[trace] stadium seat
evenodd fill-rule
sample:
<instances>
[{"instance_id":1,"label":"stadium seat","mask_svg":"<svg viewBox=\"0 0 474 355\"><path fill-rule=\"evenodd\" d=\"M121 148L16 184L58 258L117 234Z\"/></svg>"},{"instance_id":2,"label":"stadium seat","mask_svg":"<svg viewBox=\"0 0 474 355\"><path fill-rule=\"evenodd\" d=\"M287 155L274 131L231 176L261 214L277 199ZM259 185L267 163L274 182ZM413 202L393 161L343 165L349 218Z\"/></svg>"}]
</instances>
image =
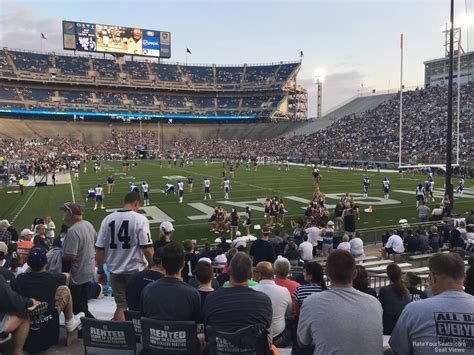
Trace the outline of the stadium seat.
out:
<instances>
[{"instance_id":1,"label":"stadium seat","mask_svg":"<svg viewBox=\"0 0 474 355\"><path fill-rule=\"evenodd\" d=\"M101 355L136 354L136 341L133 321L107 321L88 318L81 318L82 326L83 343L86 355Z\"/></svg>"},{"instance_id":2,"label":"stadium seat","mask_svg":"<svg viewBox=\"0 0 474 355\"><path fill-rule=\"evenodd\" d=\"M183 321L162 321L141 317L142 338L143 354L149 354L172 355L176 354L189 355L193 355L199 352L200 345L197 336L197 326L195 322Z\"/></svg>"},{"instance_id":3,"label":"stadium seat","mask_svg":"<svg viewBox=\"0 0 474 355\"><path fill-rule=\"evenodd\" d=\"M236 330L238 331L229 332L218 327L206 326L206 333L208 341L209 353L211 355L231 355L235 354L256 355L269 355L271 352L268 340L268 333L263 325L255 324Z\"/></svg>"},{"instance_id":4,"label":"stadium seat","mask_svg":"<svg viewBox=\"0 0 474 355\"><path fill-rule=\"evenodd\" d=\"M139 311L126 310L124 313L125 315L125 319L128 321L132 321L134 326L136 338L137 338L137 342L140 342L142 333L141 326L141 316Z\"/></svg>"}]
</instances>

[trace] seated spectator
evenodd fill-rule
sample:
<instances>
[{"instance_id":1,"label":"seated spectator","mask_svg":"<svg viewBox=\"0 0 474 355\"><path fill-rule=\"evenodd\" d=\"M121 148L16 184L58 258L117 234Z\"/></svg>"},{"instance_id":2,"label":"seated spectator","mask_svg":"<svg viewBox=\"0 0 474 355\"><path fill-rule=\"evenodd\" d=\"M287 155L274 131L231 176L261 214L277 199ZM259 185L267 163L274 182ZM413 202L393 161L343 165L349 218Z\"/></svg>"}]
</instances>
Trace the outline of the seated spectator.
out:
<instances>
[{"instance_id":1,"label":"seated spectator","mask_svg":"<svg viewBox=\"0 0 474 355\"><path fill-rule=\"evenodd\" d=\"M216 289L213 287L214 275L212 264L210 260L206 260L202 258L198 262L195 269L195 276L197 281L199 285L197 289L201 297L201 312L203 309L206 297L212 292Z\"/></svg>"},{"instance_id":2,"label":"seated spectator","mask_svg":"<svg viewBox=\"0 0 474 355\"><path fill-rule=\"evenodd\" d=\"M450 233L449 243L451 252L459 253L462 256L464 256L465 241L461 233L458 229L453 229Z\"/></svg>"},{"instance_id":3,"label":"seated spectator","mask_svg":"<svg viewBox=\"0 0 474 355\"><path fill-rule=\"evenodd\" d=\"M194 251L195 245L192 240L186 240L183 242L183 246L185 251L185 265L182 272L182 277L183 281L187 283L189 280L193 275L193 271L197 263L200 258Z\"/></svg>"},{"instance_id":4,"label":"seated spectator","mask_svg":"<svg viewBox=\"0 0 474 355\"><path fill-rule=\"evenodd\" d=\"M19 255L20 259L20 264L22 265L27 262L26 261L30 250L33 246L32 237L33 239L34 232L28 229L23 229L20 234L20 238L17 243L18 247L17 251Z\"/></svg>"},{"instance_id":5,"label":"seated spectator","mask_svg":"<svg viewBox=\"0 0 474 355\"><path fill-rule=\"evenodd\" d=\"M326 284L324 280L324 274L323 269L319 263L315 261L306 262L303 267L303 273L304 279L307 283L296 288L294 293L295 299L299 307L301 307L305 299L309 297L310 295L327 290Z\"/></svg>"},{"instance_id":6,"label":"seated spectator","mask_svg":"<svg viewBox=\"0 0 474 355\"><path fill-rule=\"evenodd\" d=\"M299 259L300 259L300 253L298 250L297 246L294 241L290 239L285 247L283 255L284 257L295 264L297 264Z\"/></svg>"},{"instance_id":7,"label":"seated spectator","mask_svg":"<svg viewBox=\"0 0 474 355\"><path fill-rule=\"evenodd\" d=\"M438 228L434 225L430 227L430 230L428 235L429 245L433 252L437 252L439 251L441 239L439 234L438 233Z\"/></svg>"},{"instance_id":8,"label":"seated spectator","mask_svg":"<svg viewBox=\"0 0 474 355\"><path fill-rule=\"evenodd\" d=\"M11 233L8 229L10 225L8 221L9 220L1 220L0 223L0 241L5 243L7 245L12 242L12 237Z\"/></svg>"},{"instance_id":9,"label":"seated spectator","mask_svg":"<svg viewBox=\"0 0 474 355\"><path fill-rule=\"evenodd\" d=\"M33 239L33 243L35 247L42 247L46 249L47 250L49 250L49 246L48 241L46 237L46 228L44 224L39 224L35 226L35 235Z\"/></svg>"},{"instance_id":10,"label":"seated spectator","mask_svg":"<svg viewBox=\"0 0 474 355\"><path fill-rule=\"evenodd\" d=\"M269 241L270 230L266 227L263 227L262 234L261 238L253 242L249 253L252 258L253 262L253 266L255 266L261 261L267 261L273 263L276 258L274 249Z\"/></svg>"},{"instance_id":11,"label":"seated spectator","mask_svg":"<svg viewBox=\"0 0 474 355\"><path fill-rule=\"evenodd\" d=\"M272 323L272 304L270 298L266 295L251 288L247 287L248 282L252 275L252 261L246 253L239 252L231 260L229 269L230 279L230 283L229 287L216 290L207 296L205 301L203 313L204 317L204 324L214 326L232 332L247 326L252 325L261 324L265 329L269 329Z\"/></svg>"},{"instance_id":12,"label":"seated spectator","mask_svg":"<svg viewBox=\"0 0 474 355\"><path fill-rule=\"evenodd\" d=\"M274 249L275 253L276 256L281 255L282 255L286 241L282 238L280 230L277 230L274 232L275 236L269 240L270 243Z\"/></svg>"},{"instance_id":13,"label":"seated spectator","mask_svg":"<svg viewBox=\"0 0 474 355\"><path fill-rule=\"evenodd\" d=\"M426 232L422 226L418 226L415 233L418 245L417 247L417 251L424 253L428 252L430 248L428 236Z\"/></svg>"},{"instance_id":14,"label":"seated spectator","mask_svg":"<svg viewBox=\"0 0 474 355\"><path fill-rule=\"evenodd\" d=\"M349 241L350 239L349 235L345 234L343 235L342 241L337 247L338 250L345 250L349 252L350 252L351 248L351 245Z\"/></svg>"},{"instance_id":15,"label":"seated spectator","mask_svg":"<svg viewBox=\"0 0 474 355\"><path fill-rule=\"evenodd\" d=\"M214 259L214 267L217 269L224 269L227 263L227 258L222 249L223 248L217 247L216 250L216 254L217 254Z\"/></svg>"},{"instance_id":16,"label":"seated spectator","mask_svg":"<svg viewBox=\"0 0 474 355\"><path fill-rule=\"evenodd\" d=\"M184 266L184 250L181 244L174 242L169 242L161 249L161 262L165 272L165 276L149 284L143 289L140 304L140 312L142 316L159 320L182 321L198 321L200 317L201 307L201 302L199 292L194 288L181 280L181 273Z\"/></svg>"},{"instance_id":17,"label":"seated spectator","mask_svg":"<svg viewBox=\"0 0 474 355\"><path fill-rule=\"evenodd\" d=\"M189 279L188 284L195 288L199 290L201 286L201 282L197 279L197 275L195 274ZM211 288L214 290L220 288L221 286L220 284L214 276L215 276L213 271L213 275L210 282ZM198 262L207 262L212 265L212 260L206 257L201 257Z\"/></svg>"},{"instance_id":18,"label":"seated spectator","mask_svg":"<svg viewBox=\"0 0 474 355\"><path fill-rule=\"evenodd\" d=\"M379 302L373 297L358 291L351 286L357 272L354 258L346 250L336 250L327 257L326 273L331 282L331 288L326 291L314 294L305 301L301 309L298 327L298 343L300 347L315 345L314 354L383 354L382 319L382 310Z\"/></svg>"},{"instance_id":19,"label":"seated spectator","mask_svg":"<svg viewBox=\"0 0 474 355\"><path fill-rule=\"evenodd\" d=\"M303 242L299 245L298 250L300 254L300 258L305 262L307 262L313 259L313 246L308 240L308 236L305 234L303 237Z\"/></svg>"},{"instance_id":20,"label":"seated spectator","mask_svg":"<svg viewBox=\"0 0 474 355\"><path fill-rule=\"evenodd\" d=\"M359 232L356 232L354 237L350 241L350 251L352 255L356 258L357 257L364 257L365 253L363 245L363 241Z\"/></svg>"},{"instance_id":21,"label":"seated spectator","mask_svg":"<svg viewBox=\"0 0 474 355\"><path fill-rule=\"evenodd\" d=\"M155 241L153 245L154 250L156 250L163 247L167 244L171 242L171 238L174 231L174 228L171 222L167 221L165 221L160 224L160 239Z\"/></svg>"},{"instance_id":22,"label":"seated spectator","mask_svg":"<svg viewBox=\"0 0 474 355\"><path fill-rule=\"evenodd\" d=\"M443 209L440 204L436 204L431 213L430 221L438 221L442 220L443 216Z\"/></svg>"},{"instance_id":23,"label":"seated spectator","mask_svg":"<svg viewBox=\"0 0 474 355\"><path fill-rule=\"evenodd\" d=\"M50 272L57 273L61 273L63 268L62 265L62 259L63 253L61 240L62 239L58 236L53 239L51 248L48 252L48 258L47 271Z\"/></svg>"},{"instance_id":24,"label":"seated spectator","mask_svg":"<svg viewBox=\"0 0 474 355\"><path fill-rule=\"evenodd\" d=\"M396 231L392 229L388 231L389 237L387 243L386 243L384 248L380 250L381 252L382 257L385 258L389 255L392 254L399 254L404 252L405 250L402 239L398 234L397 236Z\"/></svg>"},{"instance_id":25,"label":"seated spectator","mask_svg":"<svg viewBox=\"0 0 474 355\"><path fill-rule=\"evenodd\" d=\"M369 279L368 274L364 266L360 265L356 265L357 274L353 282L353 286L355 289L367 294L368 294L377 298L377 293L375 289L370 287L369 288L370 283Z\"/></svg>"},{"instance_id":26,"label":"seated spectator","mask_svg":"<svg viewBox=\"0 0 474 355\"><path fill-rule=\"evenodd\" d=\"M292 317L296 319L297 311L297 305L296 300L294 295L296 288L300 286L299 283L288 278L291 270L291 265L288 259L283 257L279 257L274 263L274 267L275 277L274 281L276 285L281 286L287 288L289 292L292 299Z\"/></svg>"},{"instance_id":27,"label":"seated spectator","mask_svg":"<svg viewBox=\"0 0 474 355\"><path fill-rule=\"evenodd\" d=\"M68 287L66 285L66 276L61 273L51 273L46 271L47 259L47 253L45 249L41 247L35 247L30 250L27 262L32 271L20 274L17 279L17 283L19 292L22 296L35 299L39 301L48 303L48 309L43 313L31 318L31 328L24 348L29 352L37 352L46 350L58 342L59 332L59 315L63 311L66 321L66 328L67 332L71 332L80 326L81 323L80 318L86 316L83 312L74 316L72 305L72 297Z\"/></svg>"},{"instance_id":28,"label":"seated spectator","mask_svg":"<svg viewBox=\"0 0 474 355\"><path fill-rule=\"evenodd\" d=\"M272 343L278 347L283 348L287 346L291 336L286 330L285 317L290 316L292 304L291 296L288 290L284 287L276 285L274 281L274 272L272 264L264 261L258 264L254 271L255 275L258 275L258 285L254 286L254 289L265 294L270 298L272 305L273 316L270 331L270 335L272 339Z\"/></svg>"},{"instance_id":29,"label":"seated spectator","mask_svg":"<svg viewBox=\"0 0 474 355\"><path fill-rule=\"evenodd\" d=\"M231 246L232 248L236 248L239 251L245 251L247 246L246 242L246 238L242 237L241 233L242 232L238 231L236 233L236 238L232 241Z\"/></svg>"},{"instance_id":30,"label":"seated spectator","mask_svg":"<svg viewBox=\"0 0 474 355\"><path fill-rule=\"evenodd\" d=\"M468 259L468 269L466 270L465 287L465 292L473 296L474 296L474 256L470 256Z\"/></svg>"},{"instance_id":31,"label":"seated spectator","mask_svg":"<svg viewBox=\"0 0 474 355\"><path fill-rule=\"evenodd\" d=\"M127 305L130 310L136 311L140 311L140 300L143 289L149 284L163 277L165 272L161 263L161 249L157 249L154 253L153 258L153 264L150 268L136 273L132 275L127 283L125 292Z\"/></svg>"},{"instance_id":32,"label":"seated spectator","mask_svg":"<svg viewBox=\"0 0 474 355\"><path fill-rule=\"evenodd\" d=\"M8 248L6 244L4 242L0 242L0 275L4 277L7 282L12 287L13 291L17 291L15 275L9 269L5 267L6 263L5 258L8 252Z\"/></svg>"},{"instance_id":33,"label":"seated spectator","mask_svg":"<svg viewBox=\"0 0 474 355\"><path fill-rule=\"evenodd\" d=\"M472 338L472 318L467 315L472 314L474 307L474 297L462 291L465 274L463 261L458 254L437 253L429 259L430 278L432 287L433 296L424 300L408 304L400 316L390 339L389 344L393 352L397 354L433 354L440 350L440 343L444 344L445 353L455 353L472 352L465 347ZM447 332L439 332L444 328Z\"/></svg>"},{"instance_id":34,"label":"seated spectator","mask_svg":"<svg viewBox=\"0 0 474 355\"><path fill-rule=\"evenodd\" d=\"M402 273L400 267L396 264L389 264L387 267L387 274L391 284L380 288L378 296L383 309L383 335L390 335L400 315L404 308L411 300L410 294L402 280Z\"/></svg>"},{"instance_id":35,"label":"seated spectator","mask_svg":"<svg viewBox=\"0 0 474 355\"><path fill-rule=\"evenodd\" d=\"M425 292L418 288L418 285L422 284L421 283L421 279L419 276L412 272L407 272L403 277L402 279L409 292L411 297L411 301L416 301L427 298L427 296Z\"/></svg>"}]
</instances>

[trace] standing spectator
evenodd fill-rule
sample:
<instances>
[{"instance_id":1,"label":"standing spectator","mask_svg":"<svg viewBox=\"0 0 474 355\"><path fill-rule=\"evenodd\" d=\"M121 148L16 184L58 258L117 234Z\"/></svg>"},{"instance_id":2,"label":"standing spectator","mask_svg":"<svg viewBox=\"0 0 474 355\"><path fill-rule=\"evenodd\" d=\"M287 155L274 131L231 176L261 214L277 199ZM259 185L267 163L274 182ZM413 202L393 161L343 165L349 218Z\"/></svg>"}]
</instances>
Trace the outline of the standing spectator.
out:
<instances>
[{"instance_id":1,"label":"standing spectator","mask_svg":"<svg viewBox=\"0 0 474 355\"><path fill-rule=\"evenodd\" d=\"M388 231L389 237L387 243L386 243L384 248L380 250L381 252L382 257L385 258L389 255L392 254L399 254L404 252L405 250L402 239L398 234L397 235L395 230L392 229Z\"/></svg>"},{"instance_id":2,"label":"standing spectator","mask_svg":"<svg viewBox=\"0 0 474 355\"><path fill-rule=\"evenodd\" d=\"M355 211L351 208L345 208L342 214L343 222L343 224L345 233L348 233L351 237L354 232L355 232L356 228L356 220L354 212Z\"/></svg>"},{"instance_id":3,"label":"standing spectator","mask_svg":"<svg viewBox=\"0 0 474 355\"><path fill-rule=\"evenodd\" d=\"M161 264L161 250L159 249L154 252L153 259L153 264L151 268L136 273L131 276L126 286L126 302L129 309L135 311L140 311L140 300L143 289L149 284L163 277L165 272Z\"/></svg>"},{"instance_id":4,"label":"standing spectator","mask_svg":"<svg viewBox=\"0 0 474 355\"><path fill-rule=\"evenodd\" d=\"M323 238L321 235L322 228L321 230L317 225L314 225L310 227L305 229L305 233L308 237L308 242L312 243L313 249L313 256L319 255L318 254L318 250L322 250L322 246Z\"/></svg>"},{"instance_id":5,"label":"standing spectator","mask_svg":"<svg viewBox=\"0 0 474 355\"><path fill-rule=\"evenodd\" d=\"M290 338L289 332L285 331L286 325L285 318L290 316L292 304L291 296L288 290L284 287L277 285L274 280L274 272L272 264L265 261L258 264L255 270L255 274L259 276L258 285L254 286L255 290L262 292L271 299L273 316L270 331L270 336L273 338L272 343L281 348L287 347Z\"/></svg>"},{"instance_id":6,"label":"standing spectator","mask_svg":"<svg viewBox=\"0 0 474 355\"><path fill-rule=\"evenodd\" d=\"M162 265L165 271L165 276L156 281L149 284L143 290L140 303L140 313L144 317L160 320L181 321L198 321L200 317L201 303L199 292L194 288L181 280L181 272L184 267L184 250L181 244L175 242L171 242L162 248L161 253L161 259Z\"/></svg>"},{"instance_id":7,"label":"standing spectator","mask_svg":"<svg viewBox=\"0 0 474 355\"><path fill-rule=\"evenodd\" d=\"M363 245L363 241L359 232L356 232L354 237L350 240L350 251L351 253L355 258L360 257L364 257L365 255L364 247Z\"/></svg>"},{"instance_id":8,"label":"standing spectator","mask_svg":"<svg viewBox=\"0 0 474 355\"><path fill-rule=\"evenodd\" d=\"M439 234L438 233L438 228L434 225L433 224L430 228L430 230L428 235L429 245L433 252L438 252L440 247L441 238Z\"/></svg>"},{"instance_id":9,"label":"standing spectator","mask_svg":"<svg viewBox=\"0 0 474 355\"><path fill-rule=\"evenodd\" d=\"M283 255L286 258L291 262L292 262L297 265L299 258L300 260L300 253L295 243L292 239L290 239L285 247Z\"/></svg>"},{"instance_id":10,"label":"standing spectator","mask_svg":"<svg viewBox=\"0 0 474 355\"><path fill-rule=\"evenodd\" d=\"M398 320L389 342L392 351L397 354L433 354L440 350L440 344L444 344L445 353L472 353L472 313L474 309L474 297L464 292L463 285L465 275L463 260L456 254L437 253L429 259L429 273L433 296L422 301L412 302L406 306ZM470 349L466 348L469 343Z\"/></svg>"},{"instance_id":11,"label":"standing spectator","mask_svg":"<svg viewBox=\"0 0 474 355\"><path fill-rule=\"evenodd\" d=\"M383 354L382 320L382 309L379 302L373 297L356 290L351 286L357 272L354 258L348 252L343 250L336 250L329 255L327 259L326 273L331 281L331 288L326 291L314 294L303 303L298 324L298 345L303 346L315 345L314 354L362 354Z\"/></svg>"},{"instance_id":12,"label":"standing spectator","mask_svg":"<svg viewBox=\"0 0 474 355\"><path fill-rule=\"evenodd\" d=\"M261 261L267 261L273 263L276 257L275 256L274 248L272 246L269 241L269 237L270 231L267 227L263 227L261 239L257 240L253 242L249 253L252 258L253 262L253 266L255 266Z\"/></svg>"},{"instance_id":13,"label":"standing spectator","mask_svg":"<svg viewBox=\"0 0 474 355\"><path fill-rule=\"evenodd\" d=\"M330 254L330 251L331 253L333 249L334 237L334 222L330 221L327 224L326 228L324 230L322 246L322 256L326 256Z\"/></svg>"},{"instance_id":14,"label":"standing spectator","mask_svg":"<svg viewBox=\"0 0 474 355\"><path fill-rule=\"evenodd\" d=\"M81 312L75 316L73 313L72 301L70 292L66 284L66 276L61 273L52 273L46 271L47 259L46 250L40 247L36 247L30 250L28 257L28 264L32 272L21 273L17 279L17 283L19 292L22 296L36 299L39 301L48 303L48 310L43 313L31 318L31 329L25 347L28 352L33 352L44 351L57 343L59 335L59 315L63 312L65 316L65 323L67 332L71 332L80 326L81 323L80 318L86 315Z\"/></svg>"},{"instance_id":15,"label":"standing spectator","mask_svg":"<svg viewBox=\"0 0 474 355\"><path fill-rule=\"evenodd\" d=\"M357 273L356 277L353 281L353 287L357 290L375 297L376 299L377 297L377 293L375 289L370 287L369 288L370 282L367 271L364 266L360 265L356 266Z\"/></svg>"},{"instance_id":16,"label":"standing spectator","mask_svg":"<svg viewBox=\"0 0 474 355\"><path fill-rule=\"evenodd\" d=\"M208 295L206 299L203 312L204 324L221 328L230 332L235 331L250 325L259 325L268 330L272 323L272 304L270 298L265 294L248 287L248 282L252 275L252 262L248 255L239 251L231 260L229 269L230 279L230 286L226 288L221 288Z\"/></svg>"},{"instance_id":17,"label":"standing spectator","mask_svg":"<svg viewBox=\"0 0 474 355\"><path fill-rule=\"evenodd\" d=\"M300 253L301 259L305 262L309 261L313 259L313 248L312 244L308 241L308 236L305 234L303 237L303 242L299 245L298 250Z\"/></svg>"},{"instance_id":18,"label":"standing spectator","mask_svg":"<svg viewBox=\"0 0 474 355\"><path fill-rule=\"evenodd\" d=\"M88 318L94 318L88 309L88 303L87 290L91 281L92 281L95 273L95 252L94 245L97 234L92 224L87 221L83 220L83 212L81 206L75 203L67 202L60 208L63 212L63 220L69 227L63 245L63 262L70 263L70 271L69 287L72 297L74 315L83 312Z\"/></svg>"},{"instance_id":19,"label":"standing spectator","mask_svg":"<svg viewBox=\"0 0 474 355\"><path fill-rule=\"evenodd\" d=\"M386 268L388 277L391 283L387 286L381 287L379 291L379 297L383 310L383 331L384 335L390 335L400 315L404 308L411 300L410 294L402 280L402 273L400 267L396 264L390 264Z\"/></svg>"},{"instance_id":20,"label":"standing spectator","mask_svg":"<svg viewBox=\"0 0 474 355\"><path fill-rule=\"evenodd\" d=\"M10 231L8 229L10 225L8 220L1 220L0 223L0 241L5 243L6 245L10 244L12 240L12 236Z\"/></svg>"},{"instance_id":21,"label":"standing spectator","mask_svg":"<svg viewBox=\"0 0 474 355\"><path fill-rule=\"evenodd\" d=\"M425 292L418 288L418 285L422 284L421 283L421 279L419 276L412 272L407 272L402 278L410 294L411 300L412 301L416 301L427 298L427 296Z\"/></svg>"},{"instance_id":22,"label":"standing spectator","mask_svg":"<svg viewBox=\"0 0 474 355\"><path fill-rule=\"evenodd\" d=\"M296 300L294 295L296 288L300 286L298 282L288 279L290 273L291 267L289 260L283 257L278 257L274 263L274 267L275 277L274 281L276 285L281 286L287 288L289 292L292 299L292 315L295 319L297 312L297 305Z\"/></svg>"},{"instance_id":23,"label":"standing spectator","mask_svg":"<svg viewBox=\"0 0 474 355\"><path fill-rule=\"evenodd\" d=\"M55 228L56 230L55 224L51 216L47 216L46 219L46 235L47 239L51 241L51 244L55 236Z\"/></svg>"},{"instance_id":24,"label":"standing spectator","mask_svg":"<svg viewBox=\"0 0 474 355\"><path fill-rule=\"evenodd\" d=\"M109 215L102 221L95 246L97 250L96 255L97 271L99 275L99 282L104 283L108 280L103 268L104 263L107 263L107 267L110 273L110 281L116 305L116 310L114 316L114 320L125 320L124 312L127 308L126 297L126 286L132 274L143 270L148 267L148 262L152 260L153 254L153 244L151 238L149 223L148 219L143 215L137 212L140 208L141 198L139 192L130 192L124 197L123 208Z\"/></svg>"},{"instance_id":25,"label":"standing spectator","mask_svg":"<svg viewBox=\"0 0 474 355\"><path fill-rule=\"evenodd\" d=\"M303 268L303 272L304 280L307 283L301 285L295 289L294 293L295 299L300 309L303 303L310 295L327 290L326 284L324 280L324 274L323 269L319 263L315 261L311 261L304 264Z\"/></svg>"},{"instance_id":26,"label":"standing spectator","mask_svg":"<svg viewBox=\"0 0 474 355\"><path fill-rule=\"evenodd\" d=\"M154 242L153 245L154 250L156 250L163 247L167 244L171 242L171 238L174 231L174 228L172 223L168 221L165 221L160 224L160 239Z\"/></svg>"},{"instance_id":27,"label":"standing spectator","mask_svg":"<svg viewBox=\"0 0 474 355\"><path fill-rule=\"evenodd\" d=\"M430 215L431 210L430 209L424 202L423 200L417 208L419 221L423 223L423 222L427 222Z\"/></svg>"}]
</instances>

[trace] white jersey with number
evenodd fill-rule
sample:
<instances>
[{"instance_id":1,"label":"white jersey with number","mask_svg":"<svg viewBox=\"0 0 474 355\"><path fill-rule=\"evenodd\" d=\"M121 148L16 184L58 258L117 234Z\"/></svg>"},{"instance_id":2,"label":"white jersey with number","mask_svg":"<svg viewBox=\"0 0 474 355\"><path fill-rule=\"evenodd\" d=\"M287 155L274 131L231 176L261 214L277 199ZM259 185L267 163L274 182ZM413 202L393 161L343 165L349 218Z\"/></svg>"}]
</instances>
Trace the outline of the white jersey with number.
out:
<instances>
[{"instance_id":1,"label":"white jersey with number","mask_svg":"<svg viewBox=\"0 0 474 355\"><path fill-rule=\"evenodd\" d=\"M230 186L230 182L229 180L225 180L224 183L224 189L227 190L228 190Z\"/></svg>"},{"instance_id":2,"label":"white jersey with number","mask_svg":"<svg viewBox=\"0 0 474 355\"><path fill-rule=\"evenodd\" d=\"M103 192L103 188L101 187L97 187L96 186L95 191L96 196L102 196Z\"/></svg>"},{"instance_id":3,"label":"white jersey with number","mask_svg":"<svg viewBox=\"0 0 474 355\"><path fill-rule=\"evenodd\" d=\"M178 182L177 186L178 184L178 190L184 190L184 183L182 182Z\"/></svg>"},{"instance_id":4,"label":"white jersey with number","mask_svg":"<svg viewBox=\"0 0 474 355\"><path fill-rule=\"evenodd\" d=\"M142 191L144 192L148 192L149 190L149 185L147 184L142 184Z\"/></svg>"},{"instance_id":5,"label":"white jersey with number","mask_svg":"<svg viewBox=\"0 0 474 355\"><path fill-rule=\"evenodd\" d=\"M206 188L210 187L210 180L204 180L204 187L208 187Z\"/></svg>"},{"instance_id":6,"label":"white jersey with number","mask_svg":"<svg viewBox=\"0 0 474 355\"><path fill-rule=\"evenodd\" d=\"M105 251L106 258L106 262L111 273L132 273L141 271L147 267L148 263L143 252L142 248L152 246L152 242L149 223L148 219L145 216L130 210L119 210L105 217L101 224L96 243L96 247Z\"/></svg>"}]
</instances>

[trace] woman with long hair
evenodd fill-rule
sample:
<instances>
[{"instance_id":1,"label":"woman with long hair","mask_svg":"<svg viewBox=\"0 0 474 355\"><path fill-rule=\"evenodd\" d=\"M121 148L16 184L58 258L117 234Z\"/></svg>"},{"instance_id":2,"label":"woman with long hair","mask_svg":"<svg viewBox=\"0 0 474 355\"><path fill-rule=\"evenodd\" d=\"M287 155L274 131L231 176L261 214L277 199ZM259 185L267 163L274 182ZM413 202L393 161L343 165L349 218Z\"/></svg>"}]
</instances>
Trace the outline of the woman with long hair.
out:
<instances>
[{"instance_id":1,"label":"woman with long hair","mask_svg":"<svg viewBox=\"0 0 474 355\"><path fill-rule=\"evenodd\" d=\"M312 294L317 292L321 292L327 289L327 287L324 278L324 272L322 267L319 263L314 261L310 261L305 263L303 267L303 276L306 283L296 288L294 293L295 299L300 307L303 303L304 300Z\"/></svg>"},{"instance_id":2,"label":"woman with long hair","mask_svg":"<svg viewBox=\"0 0 474 355\"><path fill-rule=\"evenodd\" d=\"M372 296L377 297L377 295L376 290L370 287L369 288L370 283L369 279L368 274L364 266L360 265L356 266L357 275L355 279L353 281L353 287L358 290L364 293L368 294Z\"/></svg>"},{"instance_id":3,"label":"woman with long hair","mask_svg":"<svg viewBox=\"0 0 474 355\"><path fill-rule=\"evenodd\" d=\"M379 297L383 310L383 335L391 335L394 327L400 315L404 308L411 300L410 294L405 284L402 279L402 272L400 268L397 264L393 263L388 265L386 269L390 284L381 288L379 292Z\"/></svg>"}]
</instances>

